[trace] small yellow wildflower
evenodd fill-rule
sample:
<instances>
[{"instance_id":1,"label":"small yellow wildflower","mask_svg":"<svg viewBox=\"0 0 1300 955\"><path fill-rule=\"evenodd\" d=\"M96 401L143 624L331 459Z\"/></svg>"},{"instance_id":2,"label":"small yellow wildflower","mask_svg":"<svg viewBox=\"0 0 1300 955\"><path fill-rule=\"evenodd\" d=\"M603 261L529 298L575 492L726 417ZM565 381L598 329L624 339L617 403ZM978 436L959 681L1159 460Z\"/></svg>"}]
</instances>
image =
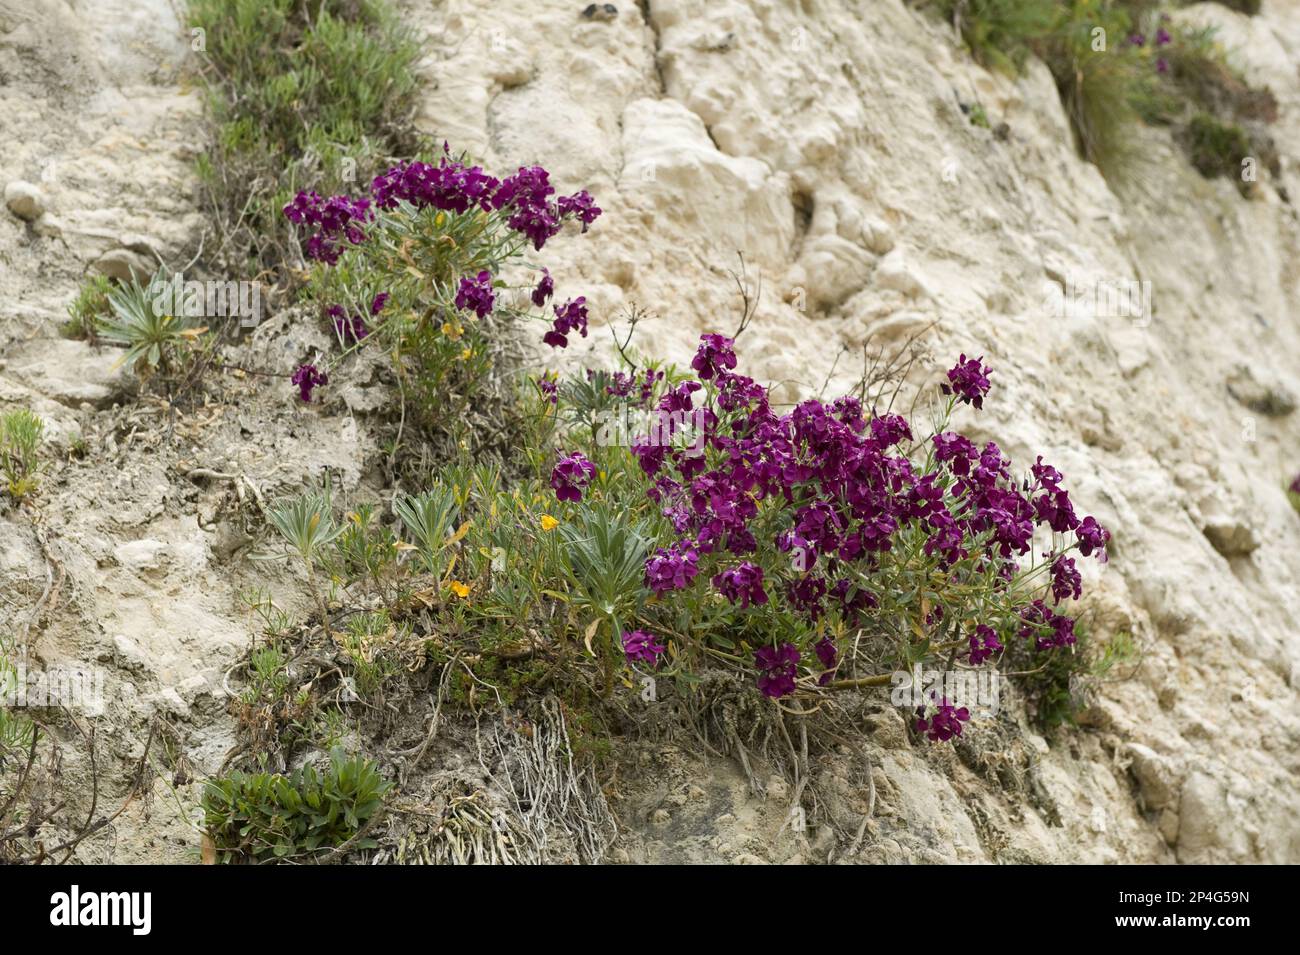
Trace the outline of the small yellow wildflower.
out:
<instances>
[{"instance_id":1,"label":"small yellow wildflower","mask_svg":"<svg viewBox=\"0 0 1300 955\"><path fill-rule=\"evenodd\" d=\"M459 340L464 333L464 329L459 322L448 322L441 326L441 333L453 340Z\"/></svg>"},{"instance_id":2,"label":"small yellow wildflower","mask_svg":"<svg viewBox=\"0 0 1300 955\"><path fill-rule=\"evenodd\" d=\"M463 599L467 597L470 591L470 586L462 582L454 580L450 582L450 588L458 597Z\"/></svg>"},{"instance_id":3,"label":"small yellow wildflower","mask_svg":"<svg viewBox=\"0 0 1300 955\"><path fill-rule=\"evenodd\" d=\"M560 522L552 516L548 514L542 514L540 520L541 527L543 531L548 532L554 529Z\"/></svg>"}]
</instances>

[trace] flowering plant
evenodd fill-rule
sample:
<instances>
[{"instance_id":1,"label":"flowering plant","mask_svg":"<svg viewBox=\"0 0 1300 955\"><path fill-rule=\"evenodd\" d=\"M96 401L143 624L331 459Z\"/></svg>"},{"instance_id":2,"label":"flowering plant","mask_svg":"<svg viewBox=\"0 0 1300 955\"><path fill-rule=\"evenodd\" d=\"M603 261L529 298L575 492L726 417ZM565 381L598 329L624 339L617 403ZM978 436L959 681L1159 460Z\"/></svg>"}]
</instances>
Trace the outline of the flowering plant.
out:
<instances>
[{"instance_id":1,"label":"flowering plant","mask_svg":"<svg viewBox=\"0 0 1300 955\"><path fill-rule=\"evenodd\" d=\"M1009 462L993 441L981 447L946 425L957 404L980 408L992 385L982 358L961 357L948 373L933 429L922 437L902 415L868 413L857 396L805 401L786 414L776 413L764 388L738 372L733 340L705 334L692 364L697 378L670 377L658 390L659 435L636 437L629 449L595 449L633 458L641 475L646 505L659 515L661 532L643 567L642 630L619 633L628 663L687 669L703 656L754 668L759 691L777 699L889 682L875 667L941 660L972 667L996 663L1009 641L1023 641L1039 652L1074 645L1074 620L1061 606L1083 595L1077 557L1105 558L1110 534L1092 517L1078 518L1061 474L1039 457L1023 479L1013 476ZM918 729L937 741L956 735L969 712L937 699L935 715L919 714ZM560 502L581 500L587 459L577 454L558 463L551 481ZM685 413L704 432L693 445L677 440ZM619 494L611 479L597 493ZM664 645L665 653L646 654L648 645Z\"/></svg>"},{"instance_id":2,"label":"flowering plant","mask_svg":"<svg viewBox=\"0 0 1300 955\"><path fill-rule=\"evenodd\" d=\"M501 180L451 155L447 145L437 163L403 162L375 178L366 197L323 196L302 192L282 210L299 231L304 257L315 262L308 291L331 321L343 355L376 339L395 352L424 406L445 421L454 417L457 404L469 409L478 384L490 377L501 347L493 322L527 316L529 306L544 310L555 293L555 280L544 267L521 304L506 300L501 271L508 264L540 249L571 220L585 232L601 211L586 191L557 197L545 168L523 167ZM572 334L588 335L586 298L579 296L551 306L545 341L553 347L564 348ZM336 359L319 363L297 377L303 401L311 401L314 387L324 384Z\"/></svg>"}]
</instances>

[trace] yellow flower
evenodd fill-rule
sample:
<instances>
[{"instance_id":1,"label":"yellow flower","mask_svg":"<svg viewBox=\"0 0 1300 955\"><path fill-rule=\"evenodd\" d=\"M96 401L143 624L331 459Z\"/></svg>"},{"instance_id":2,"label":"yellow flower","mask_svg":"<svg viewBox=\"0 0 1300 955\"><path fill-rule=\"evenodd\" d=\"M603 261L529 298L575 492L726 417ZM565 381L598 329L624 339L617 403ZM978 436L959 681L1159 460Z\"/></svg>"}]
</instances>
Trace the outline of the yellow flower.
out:
<instances>
[{"instance_id":1,"label":"yellow flower","mask_svg":"<svg viewBox=\"0 0 1300 955\"><path fill-rule=\"evenodd\" d=\"M463 327L457 322L449 322L442 324L441 329L442 333L452 340L458 340L463 335L464 331Z\"/></svg>"},{"instance_id":2,"label":"yellow flower","mask_svg":"<svg viewBox=\"0 0 1300 955\"><path fill-rule=\"evenodd\" d=\"M458 597L463 599L467 597L470 591L470 586L462 582L453 580L450 584L451 589Z\"/></svg>"},{"instance_id":3,"label":"yellow flower","mask_svg":"<svg viewBox=\"0 0 1300 955\"><path fill-rule=\"evenodd\" d=\"M549 514L542 514L540 521L541 527L543 531L548 532L554 529L560 522Z\"/></svg>"},{"instance_id":4,"label":"yellow flower","mask_svg":"<svg viewBox=\"0 0 1300 955\"><path fill-rule=\"evenodd\" d=\"M462 352L460 355L460 360L466 360L471 357L473 353L471 348L467 347Z\"/></svg>"}]
</instances>

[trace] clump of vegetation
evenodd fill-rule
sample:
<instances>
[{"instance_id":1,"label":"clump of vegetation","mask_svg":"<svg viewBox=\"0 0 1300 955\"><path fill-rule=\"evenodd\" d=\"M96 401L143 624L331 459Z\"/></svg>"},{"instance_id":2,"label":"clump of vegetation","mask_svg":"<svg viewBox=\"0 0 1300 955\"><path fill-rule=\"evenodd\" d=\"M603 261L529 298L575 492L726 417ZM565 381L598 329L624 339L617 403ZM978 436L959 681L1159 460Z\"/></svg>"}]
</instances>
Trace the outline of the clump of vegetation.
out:
<instances>
[{"instance_id":1,"label":"clump of vegetation","mask_svg":"<svg viewBox=\"0 0 1300 955\"><path fill-rule=\"evenodd\" d=\"M21 504L35 494L39 486L38 474L39 464L38 453L44 430L44 424L40 418L27 409L19 409L0 415L0 470L5 482L5 491L15 504Z\"/></svg>"},{"instance_id":2,"label":"clump of vegetation","mask_svg":"<svg viewBox=\"0 0 1300 955\"><path fill-rule=\"evenodd\" d=\"M536 286L510 289L499 276L504 265L540 250L571 221L586 229L602 212L585 191L559 197L542 167L523 168L501 180L445 152L436 162L401 163L376 178L364 196L324 196L303 192L284 208L285 217L299 227L299 242L315 264L304 292L331 323L340 353L310 356L293 377L303 401L313 401L317 387L328 383L330 369L360 348L380 347L391 356L403 404L400 416L405 421L407 399L411 400L414 422L428 439L436 439L442 460L489 453L503 459L518 440L518 416L513 414L517 391L518 346L511 330L555 296L555 284L546 268L539 268ZM555 348L566 347L570 335L587 335L587 299L579 295L553 307L545 342Z\"/></svg>"},{"instance_id":3,"label":"clump of vegetation","mask_svg":"<svg viewBox=\"0 0 1300 955\"><path fill-rule=\"evenodd\" d=\"M204 31L198 56L208 87L208 104L217 128L211 150L200 158L198 171L211 212L224 234L214 257L226 272L283 270L291 240L278 211L299 190L337 191L370 179L393 155L412 154L415 145L410 123L419 51L385 4L371 0L189 0L188 26Z\"/></svg>"},{"instance_id":4,"label":"clump of vegetation","mask_svg":"<svg viewBox=\"0 0 1300 955\"><path fill-rule=\"evenodd\" d=\"M113 288L112 280L102 275L96 275L83 282L77 296L68 308L69 320L63 325L63 333L65 337L76 339L85 339L94 343L97 337L97 327L100 321L110 314L109 295Z\"/></svg>"},{"instance_id":5,"label":"clump of vegetation","mask_svg":"<svg viewBox=\"0 0 1300 955\"><path fill-rule=\"evenodd\" d=\"M1241 159L1250 156L1269 169L1276 165L1275 151L1263 125L1277 119L1277 103L1270 91L1252 88L1229 64L1227 54L1209 29L1175 25L1165 4L1131 0L937 0L940 12L951 20L975 58L984 65L1007 72L1019 72L1030 54L1041 57L1053 74L1083 154L1111 177L1122 177L1133 170L1140 157L1132 132L1140 121L1175 127L1175 139L1185 145L1194 164L1205 176L1224 174L1242 179Z\"/></svg>"},{"instance_id":6,"label":"clump of vegetation","mask_svg":"<svg viewBox=\"0 0 1300 955\"><path fill-rule=\"evenodd\" d=\"M142 286L133 276L129 283L110 289L105 295L111 311L97 321L98 338L106 343L126 348L120 363L141 380L146 381L156 376L170 388L184 377L186 366L194 356L194 345L204 330L190 326L184 317L173 314L171 309L160 308L158 291L167 281L160 271L152 280Z\"/></svg>"},{"instance_id":7,"label":"clump of vegetation","mask_svg":"<svg viewBox=\"0 0 1300 955\"><path fill-rule=\"evenodd\" d=\"M1251 152L1250 140L1240 126L1224 123L1206 113L1197 113L1192 118L1187 128L1188 148L1192 164L1207 178L1219 175L1236 176L1241 172L1243 162L1247 160Z\"/></svg>"},{"instance_id":8,"label":"clump of vegetation","mask_svg":"<svg viewBox=\"0 0 1300 955\"><path fill-rule=\"evenodd\" d=\"M338 747L331 752L329 768L320 774L309 764L287 774L234 772L206 783L202 800L206 833L216 851L216 861L223 863L310 860L329 850L373 848L377 843L364 835L376 818L392 785L383 779L372 762L358 756L350 758Z\"/></svg>"},{"instance_id":9,"label":"clump of vegetation","mask_svg":"<svg viewBox=\"0 0 1300 955\"><path fill-rule=\"evenodd\" d=\"M1287 487L1287 493L1288 499L1297 512L1300 512L1300 474L1298 474Z\"/></svg>"},{"instance_id":10,"label":"clump of vegetation","mask_svg":"<svg viewBox=\"0 0 1300 955\"><path fill-rule=\"evenodd\" d=\"M1024 695L1030 718L1041 732L1053 733L1064 727L1075 725L1078 714L1091 703L1102 683L1131 677L1143 654L1130 632L1119 632L1104 640L1097 639L1082 620L1075 629L1076 643L1072 647L1054 649L1050 653L1034 656L1022 646L1015 647L1009 657L1016 685Z\"/></svg>"}]
</instances>

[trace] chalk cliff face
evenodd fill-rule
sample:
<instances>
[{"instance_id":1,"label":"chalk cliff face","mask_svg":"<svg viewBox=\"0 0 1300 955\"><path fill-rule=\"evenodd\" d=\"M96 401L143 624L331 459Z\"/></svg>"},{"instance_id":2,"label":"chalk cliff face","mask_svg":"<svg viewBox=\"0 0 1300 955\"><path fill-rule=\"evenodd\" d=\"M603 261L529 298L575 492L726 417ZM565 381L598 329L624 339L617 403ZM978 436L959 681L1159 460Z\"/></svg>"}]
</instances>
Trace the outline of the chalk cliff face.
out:
<instances>
[{"instance_id":1,"label":"chalk cliff face","mask_svg":"<svg viewBox=\"0 0 1300 955\"><path fill-rule=\"evenodd\" d=\"M1066 474L1076 502L1114 531L1110 564L1087 566L1097 633L1132 632L1146 653L1133 679L1105 685L1079 728L1051 746L1030 732L1016 742L1033 783L1011 788L961 760L910 747L893 710L862 730L875 816L845 860L1300 862L1300 521L1281 489L1300 467L1300 231L1291 197L1300 196L1300 7L1268 0L1256 18L1204 3L1178 15L1216 24L1248 78L1278 95L1280 176L1266 174L1250 200L1227 180L1203 180L1161 129L1140 132L1141 162L1131 186L1113 186L1079 158L1051 76L1038 62L1016 81L977 67L946 26L900 1L650 0L593 23L569 0L400 3L400 13L427 44L419 126L498 171L538 161L566 188L588 188L605 211L588 237L547 247L560 296L587 294L595 324L619 324L628 305L650 310L634 342L643 352L685 361L700 333L735 329L739 262L762 296L739 346L743 371L774 383L782 401L852 384L864 349L899 348L916 335L930 357L914 366L908 385L921 386L960 352L986 356L996 386L982 413L963 412L955 426L1000 445L1021 466L1040 454ZM57 323L83 268L107 255L144 254L152 243L171 261L203 231L187 159L202 145L197 98L182 81L189 38L166 4L0 4L0 100L6 140L0 182L32 181L46 211L32 223L0 214L1 404L32 404L63 442L79 431L96 436L117 474L55 489L49 520L68 590L37 641L45 658L104 660L120 693L107 718L138 728L155 710L188 727L200 768L214 771L228 739L218 680L254 626L235 606L241 571L215 570L211 519L185 482L96 418L118 385L91 352L57 339ZM786 802L752 796L732 766L677 754L668 795L648 783L631 786L619 858L785 860L817 856L781 828ZM252 406L256 436L240 446L241 425L221 431L222 453L266 487L311 477L314 441L361 474L370 438L353 418L303 420L281 407ZM12 517L0 520L0 571L21 620L47 583L40 541ZM183 851L185 828L127 814L117 856L154 859ZM607 330L597 327L565 360L605 365L612 355ZM1096 303L1109 288L1150 294L1140 315ZM962 106L981 105L992 129L972 124ZM157 6L125 33L122 12ZM196 426L194 467L212 446Z\"/></svg>"}]
</instances>

